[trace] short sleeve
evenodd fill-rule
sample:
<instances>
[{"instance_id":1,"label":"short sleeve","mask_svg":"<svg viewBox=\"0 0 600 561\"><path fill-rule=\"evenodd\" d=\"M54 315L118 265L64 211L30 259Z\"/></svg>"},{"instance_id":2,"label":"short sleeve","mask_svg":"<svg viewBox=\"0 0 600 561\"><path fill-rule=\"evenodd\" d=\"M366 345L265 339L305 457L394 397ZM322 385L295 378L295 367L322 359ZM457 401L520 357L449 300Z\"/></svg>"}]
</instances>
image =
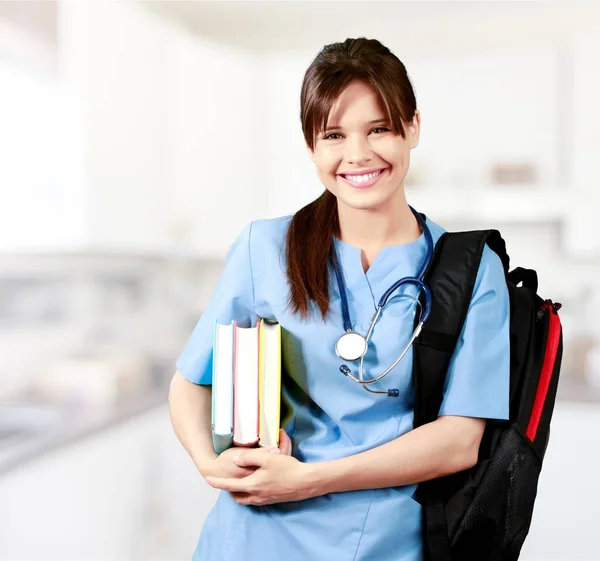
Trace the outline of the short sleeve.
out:
<instances>
[{"instance_id":1,"label":"short sleeve","mask_svg":"<svg viewBox=\"0 0 600 561\"><path fill-rule=\"evenodd\" d=\"M509 419L510 364L509 295L502 264L498 255L485 245L471 301L463 328L448 369L443 400L439 414L502 420Z\"/></svg>"},{"instance_id":2,"label":"short sleeve","mask_svg":"<svg viewBox=\"0 0 600 561\"><path fill-rule=\"evenodd\" d=\"M252 223L244 228L227 252L224 269L218 281L217 286L176 363L177 369L188 380L196 384L207 385L212 384L212 357L215 323L228 324L235 320L242 326L248 327L256 322L257 318L254 309L254 291L251 267L250 242Z\"/></svg>"}]
</instances>

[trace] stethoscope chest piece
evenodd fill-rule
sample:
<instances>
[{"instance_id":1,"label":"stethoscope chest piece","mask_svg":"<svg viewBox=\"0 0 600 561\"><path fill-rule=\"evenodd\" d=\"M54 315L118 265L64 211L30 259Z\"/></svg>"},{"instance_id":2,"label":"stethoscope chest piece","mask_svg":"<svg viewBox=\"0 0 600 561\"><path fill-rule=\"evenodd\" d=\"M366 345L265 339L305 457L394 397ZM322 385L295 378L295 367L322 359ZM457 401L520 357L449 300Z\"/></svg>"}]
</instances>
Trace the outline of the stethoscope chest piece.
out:
<instances>
[{"instance_id":1,"label":"stethoscope chest piece","mask_svg":"<svg viewBox=\"0 0 600 561\"><path fill-rule=\"evenodd\" d=\"M348 331L339 338L336 344L335 349L337 354L342 360L350 362L359 360L361 358L366 354L367 348L367 340L361 335L353 331Z\"/></svg>"},{"instance_id":2,"label":"stethoscope chest piece","mask_svg":"<svg viewBox=\"0 0 600 561\"><path fill-rule=\"evenodd\" d=\"M343 360L349 362L359 361L358 378L354 376L350 368L346 365L341 365L339 369L341 373L358 383L366 390L372 393L383 394L393 397L398 397L399 389L389 389L385 391L371 390L369 386L386 376L402 359L420 333L423 325L427 321L431 308L431 293L424 281L425 275L432 260L434 245L433 239L425 218L410 207L418 221L424 234L427 247L425 258L417 277L403 277L390 286L382 296L372 317L366 337L354 331L353 332L343 278L338 259L335 259L334 268L341 300L343 323L345 332L338 340L335 346L336 354ZM423 294L425 302L418 324L415 328L410 340L393 364L382 373L368 380L364 380L363 369L363 362L374 326L389 297L404 284L416 285ZM416 301L421 310L421 304L418 299Z\"/></svg>"}]
</instances>

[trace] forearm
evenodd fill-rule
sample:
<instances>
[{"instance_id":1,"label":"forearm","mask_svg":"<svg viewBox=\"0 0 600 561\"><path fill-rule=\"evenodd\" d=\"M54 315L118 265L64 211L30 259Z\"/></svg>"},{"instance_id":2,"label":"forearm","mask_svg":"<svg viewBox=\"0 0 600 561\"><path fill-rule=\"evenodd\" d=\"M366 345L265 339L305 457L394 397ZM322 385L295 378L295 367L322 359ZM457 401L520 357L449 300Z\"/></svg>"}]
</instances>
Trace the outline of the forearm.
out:
<instances>
[{"instance_id":1,"label":"forearm","mask_svg":"<svg viewBox=\"0 0 600 561\"><path fill-rule=\"evenodd\" d=\"M365 489L401 486L417 483L467 469L476 463L478 450L485 423L479 419L464 419L453 417L442 417L436 421L418 428L394 440L367 451L348 457L315 464L309 467L311 483L318 489L318 494Z\"/></svg>"},{"instance_id":2,"label":"forearm","mask_svg":"<svg viewBox=\"0 0 600 561\"><path fill-rule=\"evenodd\" d=\"M210 419L212 386L200 386L186 380L178 371L171 381L169 393L169 409L171 421L175 434L194 462L198 469L202 474L206 464L218 456L213 449Z\"/></svg>"}]
</instances>

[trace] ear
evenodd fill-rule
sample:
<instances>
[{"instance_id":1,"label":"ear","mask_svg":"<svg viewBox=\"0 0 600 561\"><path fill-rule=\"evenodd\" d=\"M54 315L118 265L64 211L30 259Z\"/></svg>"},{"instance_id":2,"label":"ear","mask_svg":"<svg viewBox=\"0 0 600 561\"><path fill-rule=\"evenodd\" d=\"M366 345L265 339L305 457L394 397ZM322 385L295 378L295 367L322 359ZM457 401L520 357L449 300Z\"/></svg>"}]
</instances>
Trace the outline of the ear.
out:
<instances>
[{"instance_id":1,"label":"ear","mask_svg":"<svg viewBox=\"0 0 600 561\"><path fill-rule=\"evenodd\" d=\"M315 162L315 158L314 153L307 144L306 146L306 149L309 156L313 162L314 164Z\"/></svg>"},{"instance_id":2,"label":"ear","mask_svg":"<svg viewBox=\"0 0 600 561\"><path fill-rule=\"evenodd\" d=\"M421 121L420 112L417 110L415 110L415 114L411 123L407 125L406 129L407 133L407 138L409 141L409 145L411 149L415 148L418 146L420 134L420 127Z\"/></svg>"}]
</instances>

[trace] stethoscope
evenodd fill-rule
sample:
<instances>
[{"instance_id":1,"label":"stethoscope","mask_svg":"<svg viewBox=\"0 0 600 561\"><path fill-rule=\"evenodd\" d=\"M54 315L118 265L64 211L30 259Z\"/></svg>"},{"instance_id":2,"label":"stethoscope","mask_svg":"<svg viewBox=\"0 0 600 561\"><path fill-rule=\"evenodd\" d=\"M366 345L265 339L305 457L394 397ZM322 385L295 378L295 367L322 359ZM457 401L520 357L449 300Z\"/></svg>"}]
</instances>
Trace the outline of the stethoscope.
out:
<instances>
[{"instance_id":1,"label":"stethoscope","mask_svg":"<svg viewBox=\"0 0 600 561\"><path fill-rule=\"evenodd\" d=\"M338 260L334 262L334 269L341 299L343 321L345 333L338 339L335 348L337 354L343 361L352 362L359 360L359 378L355 377L347 365L341 365L339 371L361 385L367 391L378 394L386 394L391 397L396 397L400 394L398 389L389 389L385 391L372 390L367 386L380 380L385 376L400 362L420 333L423 325L430 313L431 307L431 294L429 289L422 280L431 262L433 251L433 241L431 233L425 219L411 207L410 207L424 233L427 245L426 256L418 277L406 277L397 281L382 295L372 319L366 336L361 335L352 329L347 299L343 277ZM364 380L363 369L363 361L373 329L383 309L392 293L405 284L415 284L424 295L425 303L423 312L409 342L394 363L381 374L372 380ZM418 297L416 301L420 305Z\"/></svg>"}]
</instances>

